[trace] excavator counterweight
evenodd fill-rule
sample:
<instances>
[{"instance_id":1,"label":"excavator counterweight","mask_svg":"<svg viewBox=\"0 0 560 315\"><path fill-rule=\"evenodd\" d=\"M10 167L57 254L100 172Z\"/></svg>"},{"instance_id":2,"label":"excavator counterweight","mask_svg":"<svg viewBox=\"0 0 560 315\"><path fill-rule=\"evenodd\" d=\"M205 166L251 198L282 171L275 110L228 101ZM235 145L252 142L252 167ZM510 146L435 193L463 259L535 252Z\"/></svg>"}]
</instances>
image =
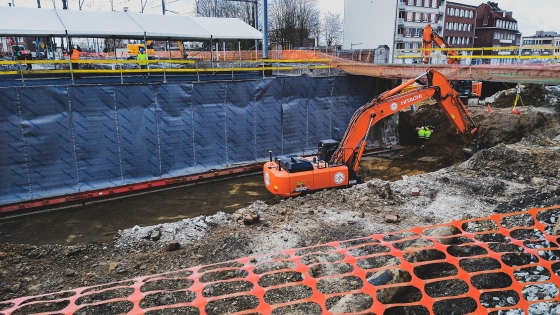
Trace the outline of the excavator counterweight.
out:
<instances>
[{"instance_id":1,"label":"excavator counterweight","mask_svg":"<svg viewBox=\"0 0 560 315\"><path fill-rule=\"evenodd\" d=\"M472 144L477 128L469 113L456 92L442 74L430 68L426 73L374 98L368 103L357 110L351 119L344 135L340 141L330 139L320 141L316 155L303 157L295 156L285 156L273 158L270 151L270 161L264 164L263 168L264 184L271 193L285 197L297 196L303 193L330 188L346 187L361 183L362 179L358 172L360 160L365 149L367 137L371 127L384 118L424 100L432 98L440 105L445 115L452 123L466 144ZM399 93L409 85L424 80L423 85L416 89L406 93Z\"/></svg>"}]
</instances>

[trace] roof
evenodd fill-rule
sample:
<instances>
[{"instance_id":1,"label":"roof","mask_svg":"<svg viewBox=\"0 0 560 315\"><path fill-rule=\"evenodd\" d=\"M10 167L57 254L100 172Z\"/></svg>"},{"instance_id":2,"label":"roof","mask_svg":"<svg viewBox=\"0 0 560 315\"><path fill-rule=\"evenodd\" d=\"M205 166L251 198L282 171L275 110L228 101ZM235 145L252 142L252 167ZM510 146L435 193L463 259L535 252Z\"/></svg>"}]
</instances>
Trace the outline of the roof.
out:
<instances>
[{"instance_id":1,"label":"roof","mask_svg":"<svg viewBox=\"0 0 560 315\"><path fill-rule=\"evenodd\" d=\"M2 17L0 20L0 34L25 36L29 35L40 36L65 35L65 27L54 10L48 9L41 10L37 9L30 11L29 8L11 7L0 7L0 16ZM25 20L24 26L22 29L22 18ZM33 12L32 16L28 15Z\"/></svg>"},{"instance_id":2,"label":"roof","mask_svg":"<svg viewBox=\"0 0 560 315\"><path fill-rule=\"evenodd\" d=\"M141 38L145 36L150 39L207 40L211 38L225 40L250 39L261 39L263 34L238 18L213 18L199 17L193 18L185 16L161 15L137 13L102 11L87 11L10 7L0 7L0 35L19 36L56 36L91 37Z\"/></svg>"},{"instance_id":3,"label":"roof","mask_svg":"<svg viewBox=\"0 0 560 315\"><path fill-rule=\"evenodd\" d=\"M220 39L224 40L231 39L262 39L262 33L250 26L246 23L237 18L226 18L204 17L191 17L192 20L210 33L214 39Z\"/></svg>"},{"instance_id":4,"label":"roof","mask_svg":"<svg viewBox=\"0 0 560 315\"><path fill-rule=\"evenodd\" d=\"M182 16L166 15L168 16L151 14L135 13L128 13L129 17L139 25L146 33L147 38L153 39L182 38L191 38L193 37L201 39L211 39L211 34L193 21L188 17Z\"/></svg>"}]
</instances>

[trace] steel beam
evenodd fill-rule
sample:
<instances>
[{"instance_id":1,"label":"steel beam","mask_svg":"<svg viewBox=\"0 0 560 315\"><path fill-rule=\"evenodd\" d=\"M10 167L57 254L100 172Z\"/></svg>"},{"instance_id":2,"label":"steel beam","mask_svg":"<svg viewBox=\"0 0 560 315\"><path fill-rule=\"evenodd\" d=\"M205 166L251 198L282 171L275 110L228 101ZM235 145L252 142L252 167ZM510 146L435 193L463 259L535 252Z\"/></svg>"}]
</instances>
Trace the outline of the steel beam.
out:
<instances>
[{"instance_id":1,"label":"steel beam","mask_svg":"<svg viewBox=\"0 0 560 315\"><path fill-rule=\"evenodd\" d=\"M503 82L520 83L529 83L555 85L560 85L560 65L540 66L508 65L483 65L471 66L449 65L430 65L376 64L350 63L342 62L340 63L333 63L333 66L351 74L396 79L407 79L415 77L425 72L430 68L435 69L443 74L450 80L473 80Z\"/></svg>"}]
</instances>

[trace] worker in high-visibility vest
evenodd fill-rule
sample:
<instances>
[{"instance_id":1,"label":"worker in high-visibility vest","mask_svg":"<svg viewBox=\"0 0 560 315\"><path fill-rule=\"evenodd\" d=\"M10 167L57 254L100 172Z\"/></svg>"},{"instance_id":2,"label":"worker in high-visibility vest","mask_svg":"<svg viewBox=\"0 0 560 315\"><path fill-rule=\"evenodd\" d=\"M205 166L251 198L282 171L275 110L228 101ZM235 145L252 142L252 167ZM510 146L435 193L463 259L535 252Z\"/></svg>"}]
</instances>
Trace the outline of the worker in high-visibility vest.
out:
<instances>
[{"instance_id":1,"label":"worker in high-visibility vest","mask_svg":"<svg viewBox=\"0 0 560 315\"><path fill-rule=\"evenodd\" d=\"M148 61L148 57L146 53L144 48L140 47L139 49L139 53L137 55L137 60L139 60L140 69L147 69Z\"/></svg>"},{"instance_id":2,"label":"worker in high-visibility vest","mask_svg":"<svg viewBox=\"0 0 560 315\"><path fill-rule=\"evenodd\" d=\"M72 60L79 60L80 58L80 52L82 51L80 47L78 45L74 45L72 48L70 56L71 61ZM73 70L77 70L79 68L78 63L74 62L72 62L72 68Z\"/></svg>"},{"instance_id":3,"label":"worker in high-visibility vest","mask_svg":"<svg viewBox=\"0 0 560 315\"><path fill-rule=\"evenodd\" d=\"M424 139L424 143L426 143L430 139L432 131L431 131L429 127L426 126L425 128ZM422 145L422 149L423 147L425 145Z\"/></svg>"}]
</instances>

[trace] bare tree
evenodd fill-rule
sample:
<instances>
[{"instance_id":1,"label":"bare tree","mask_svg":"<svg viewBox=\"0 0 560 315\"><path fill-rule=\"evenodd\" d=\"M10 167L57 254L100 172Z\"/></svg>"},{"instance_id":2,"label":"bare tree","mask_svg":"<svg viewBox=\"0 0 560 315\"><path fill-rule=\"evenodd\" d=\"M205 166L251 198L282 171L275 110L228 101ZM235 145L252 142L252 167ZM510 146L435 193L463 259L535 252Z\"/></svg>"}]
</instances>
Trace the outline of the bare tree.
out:
<instances>
[{"instance_id":1,"label":"bare tree","mask_svg":"<svg viewBox=\"0 0 560 315\"><path fill-rule=\"evenodd\" d=\"M239 18L249 24L254 25L254 14L253 3L249 2L245 2L222 0L196 0L195 7L195 13L197 16L212 17Z\"/></svg>"},{"instance_id":2,"label":"bare tree","mask_svg":"<svg viewBox=\"0 0 560 315\"><path fill-rule=\"evenodd\" d=\"M317 0L271 0L269 6L269 35L272 42L276 42L280 44L285 48L299 46L303 46L305 40L317 34L320 25L319 20L320 13L317 7Z\"/></svg>"},{"instance_id":3,"label":"bare tree","mask_svg":"<svg viewBox=\"0 0 560 315\"><path fill-rule=\"evenodd\" d=\"M328 12L324 14L322 21L322 30L324 39L327 46L337 45L341 43L343 34L343 22L340 13L334 13Z\"/></svg>"}]
</instances>

